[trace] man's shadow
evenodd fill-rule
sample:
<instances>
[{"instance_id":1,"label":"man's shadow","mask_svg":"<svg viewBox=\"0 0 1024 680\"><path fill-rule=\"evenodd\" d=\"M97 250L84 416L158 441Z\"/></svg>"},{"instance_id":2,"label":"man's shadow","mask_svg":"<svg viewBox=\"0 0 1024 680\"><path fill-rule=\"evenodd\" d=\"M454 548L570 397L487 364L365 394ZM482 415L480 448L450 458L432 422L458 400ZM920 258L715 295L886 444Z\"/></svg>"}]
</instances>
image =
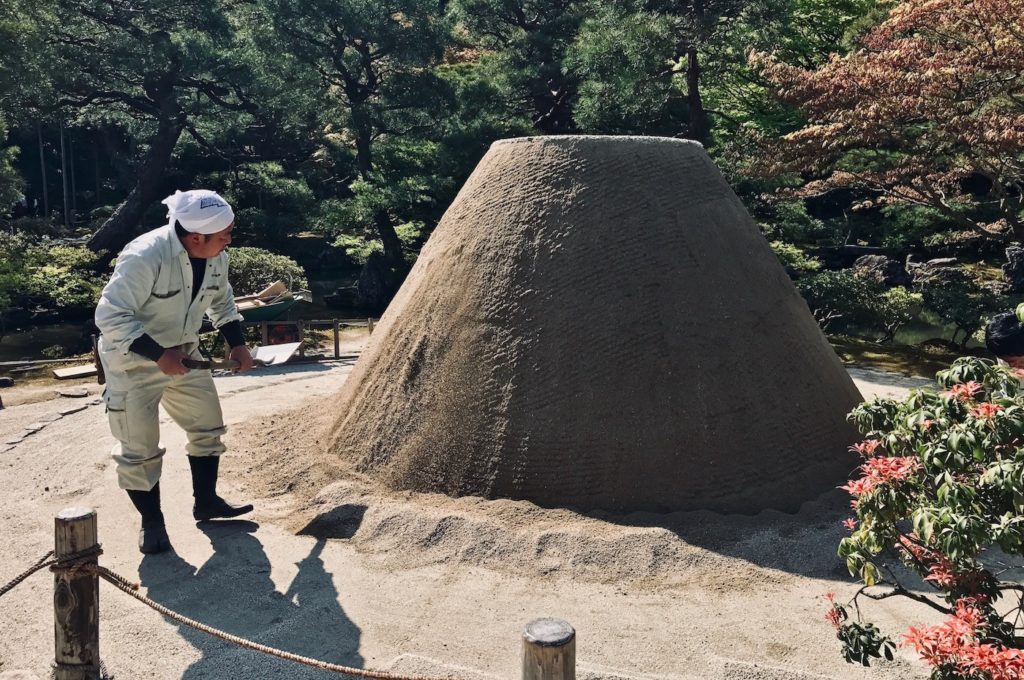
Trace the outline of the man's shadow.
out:
<instances>
[{"instance_id":1,"label":"man's shadow","mask_svg":"<svg viewBox=\"0 0 1024 680\"><path fill-rule=\"evenodd\" d=\"M317 540L308 556L298 562L299 571L285 592L278 591L270 577L271 565L258 539L253 534L258 525L247 521L202 522L199 526L211 541L215 554L197 569L172 551L142 558L140 577L150 598L179 613L209 626L277 649L333 663L362 668L363 660L359 653L360 629L346 616L338 601L338 592L320 557L327 541ZM298 678L335 678L336 674L251 651L178 623L180 634L203 654L181 676L186 679L279 677Z\"/></svg>"}]
</instances>

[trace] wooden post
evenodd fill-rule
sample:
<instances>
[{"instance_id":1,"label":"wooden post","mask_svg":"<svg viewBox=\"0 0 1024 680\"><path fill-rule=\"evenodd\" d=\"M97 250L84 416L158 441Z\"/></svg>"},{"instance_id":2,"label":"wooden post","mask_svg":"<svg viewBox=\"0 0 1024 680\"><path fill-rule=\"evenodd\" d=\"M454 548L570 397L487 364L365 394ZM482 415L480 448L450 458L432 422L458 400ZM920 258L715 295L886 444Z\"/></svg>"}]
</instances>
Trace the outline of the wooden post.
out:
<instances>
[{"instance_id":1,"label":"wooden post","mask_svg":"<svg viewBox=\"0 0 1024 680\"><path fill-rule=\"evenodd\" d=\"M569 623L561 619L541 618L530 622L523 630L523 655L522 680L575 680L575 631Z\"/></svg>"},{"instance_id":2,"label":"wooden post","mask_svg":"<svg viewBox=\"0 0 1024 680\"><path fill-rule=\"evenodd\" d=\"M337 359L340 357L340 343L339 330L340 324L338 319L333 319L333 329L334 351L334 358Z\"/></svg>"},{"instance_id":3,"label":"wooden post","mask_svg":"<svg viewBox=\"0 0 1024 680\"><path fill-rule=\"evenodd\" d=\"M85 573L74 575L56 572L54 582L55 656L56 667L53 676L54 680L98 680L100 676L98 578L95 574ZM71 507L61 511L55 518L55 554L58 559L71 554L97 546L97 515L91 508ZM92 557L89 562L96 565L98 558Z\"/></svg>"},{"instance_id":4,"label":"wooden post","mask_svg":"<svg viewBox=\"0 0 1024 680\"><path fill-rule=\"evenodd\" d=\"M265 346L269 345L269 336L268 323L265 321L260 322L261 336L261 345Z\"/></svg>"},{"instance_id":5,"label":"wooden post","mask_svg":"<svg viewBox=\"0 0 1024 680\"><path fill-rule=\"evenodd\" d=\"M367 321L368 331L371 335L374 330L374 322L372 318L368 318Z\"/></svg>"}]
</instances>

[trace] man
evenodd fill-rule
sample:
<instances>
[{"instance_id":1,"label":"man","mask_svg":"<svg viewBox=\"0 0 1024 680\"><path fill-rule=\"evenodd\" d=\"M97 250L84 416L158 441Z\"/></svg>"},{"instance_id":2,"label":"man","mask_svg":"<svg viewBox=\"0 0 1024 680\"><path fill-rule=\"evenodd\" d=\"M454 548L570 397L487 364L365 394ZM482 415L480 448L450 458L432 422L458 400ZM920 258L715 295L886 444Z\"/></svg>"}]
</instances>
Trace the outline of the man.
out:
<instances>
[{"instance_id":1,"label":"man","mask_svg":"<svg viewBox=\"0 0 1024 680\"><path fill-rule=\"evenodd\" d=\"M104 396L112 433L118 441L113 450L120 488L125 489L142 518L138 544L143 553L158 553L170 548L160 504L159 482L164 451L159 442L159 404L187 434L194 495L193 515L196 520L234 517L253 510L252 505L234 506L216 495L219 456L226 450L220 439L226 430L212 376L208 370L189 370L182 361L198 357L198 334L204 313L208 314L231 348L229 358L239 361L241 372L251 369L253 360L244 342L240 316L227 278L228 260L225 248L230 244L235 215L226 200L210 190L177 191L162 202L168 207L168 224L139 236L120 252L112 277L103 290L94 317L100 332L99 353L107 381Z\"/></svg>"},{"instance_id":2,"label":"man","mask_svg":"<svg viewBox=\"0 0 1024 680\"><path fill-rule=\"evenodd\" d=\"M1024 318L1024 303L1017 306L1015 313L1007 312L996 315L987 325L985 333L985 340L987 348L1001 360L1014 368L1024 369L1024 326L1022 322Z\"/></svg>"}]
</instances>

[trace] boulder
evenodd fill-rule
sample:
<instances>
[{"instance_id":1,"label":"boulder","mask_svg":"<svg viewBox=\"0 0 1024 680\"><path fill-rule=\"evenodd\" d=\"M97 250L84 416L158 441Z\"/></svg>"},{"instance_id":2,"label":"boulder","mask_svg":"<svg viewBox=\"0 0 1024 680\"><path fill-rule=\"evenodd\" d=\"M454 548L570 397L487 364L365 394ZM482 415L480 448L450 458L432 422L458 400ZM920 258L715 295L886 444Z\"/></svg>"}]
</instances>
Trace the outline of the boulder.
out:
<instances>
[{"instance_id":1,"label":"boulder","mask_svg":"<svg viewBox=\"0 0 1024 680\"><path fill-rule=\"evenodd\" d=\"M1024 247L1017 245L1012 245L1006 248L1005 253L1007 261L1001 268L1003 273L1003 277L1010 293L1019 293L1024 292Z\"/></svg>"},{"instance_id":2,"label":"boulder","mask_svg":"<svg viewBox=\"0 0 1024 680\"><path fill-rule=\"evenodd\" d=\"M865 255L858 258L853 265L853 269L858 276L878 283L887 287L904 286L910 285L912 280L903 264L896 260L891 259L883 255Z\"/></svg>"},{"instance_id":3,"label":"boulder","mask_svg":"<svg viewBox=\"0 0 1024 680\"><path fill-rule=\"evenodd\" d=\"M914 263L907 259L906 268L915 286L932 285L942 285L966 282L969 277L957 264L957 258L936 258L923 263Z\"/></svg>"}]
</instances>

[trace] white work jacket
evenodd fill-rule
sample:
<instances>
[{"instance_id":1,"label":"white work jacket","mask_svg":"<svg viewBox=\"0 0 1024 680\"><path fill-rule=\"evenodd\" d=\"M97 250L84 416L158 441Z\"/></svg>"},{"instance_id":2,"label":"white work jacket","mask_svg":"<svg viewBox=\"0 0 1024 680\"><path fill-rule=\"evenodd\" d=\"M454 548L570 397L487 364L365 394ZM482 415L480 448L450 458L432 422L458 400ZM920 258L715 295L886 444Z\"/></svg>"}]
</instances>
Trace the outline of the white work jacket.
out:
<instances>
[{"instance_id":1,"label":"white work jacket","mask_svg":"<svg viewBox=\"0 0 1024 680\"><path fill-rule=\"evenodd\" d=\"M228 282L228 258L226 250L208 260L201 288L193 301L192 294L193 277L189 257L172 226L165 226L148 232L131 241L120 253L111 279L103 289L95 314L95 321L101 333L100 346L101 358L108 373L126 370L134 362L151 360L130 352L130 345L145 333L164 348L191 346L198 342L198 334L204 313L208 314L216 328L242 318L235 303L232 289Z\"/></svg>"}]
</instances>

